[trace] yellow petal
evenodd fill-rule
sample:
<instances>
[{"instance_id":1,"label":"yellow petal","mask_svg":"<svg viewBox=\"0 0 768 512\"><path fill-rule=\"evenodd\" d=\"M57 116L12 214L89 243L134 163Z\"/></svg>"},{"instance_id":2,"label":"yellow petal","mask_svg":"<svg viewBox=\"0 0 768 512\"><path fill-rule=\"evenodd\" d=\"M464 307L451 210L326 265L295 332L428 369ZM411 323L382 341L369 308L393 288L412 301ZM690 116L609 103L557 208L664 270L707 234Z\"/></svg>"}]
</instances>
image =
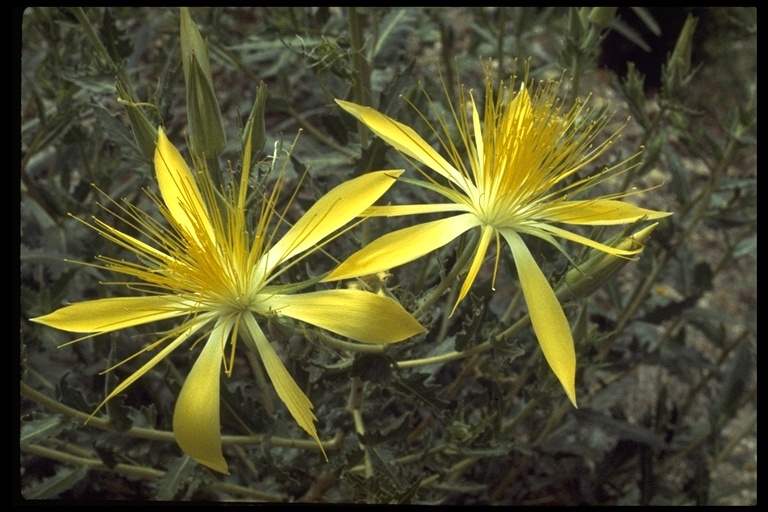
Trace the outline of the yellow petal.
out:
<instances>
[{"instance_id":1,"label":"yellow petal","mask_svg":"<svg viewBox=\"0 0 768 512\"><path fill-rule=\"evenodd\" d=\"M416 225L387 234L370 243L352 255L343 262L322 281L331 281L351 278L375 273L393 268L416 259L445 245L463 233L472 228L481 224L475 214L462 214L456 216Z\"/></svg>"},{"instance_id":2,"label":"yellow petal","mask_svg":"<svg viewBox=\"0 0 768 512\"><path fill-rule=\"evenodd\" d=\"M472 108L472 114L473 128L475 139L475 146L476 150L473 156L475 159L475 163L471 166L474 170L473 174L475 175L478 180L478 185L482 188L482 181L486 174L484 171L485 158L485 154L483 136L483 132L479 114L474 97L470 91L471 104ZM488 89L485 94L492 94L492 90Z\"/></svg>"},{"instance_id":3,"label":"yellow petal","mask_svg":"<svg viewBox=\"0 0 768 512\"><path fill-rule=\"evenodd\" d=\"M371 108L336 99L336 102L345 110L371 129L376 134L399 151L415 159L461 187L465 186L465 180L459 171L447 161L411 128L388 117Z\"/></svg>"},{"instance_id":4,"label":"yellow petal","mask_svg":"<svg viewBox=\"0 0 768 512\"><path fill-rule=\"evenodd\" d=\"M65 331L81 333L104 333L188 314L190 309L176 296L150 296L148 297L127 297L102 299L77 303L61 308L47 315L30 319L32 321Z\"/></svg>"},{"instance_id":5,"label":"yellow petal","mask_svg":"<svg viewBox=\"0 0 768 512\"><path fill-rule=\"evenodd\" d=\"M391 343L401 341L417 334L425 332L425 328L414 319L399 303L391 298L360 290L344 289L337 289L292 295L274 295L265 302L267 306L283 315L308 323L364 343Z\"/></svg>"},{"instance_id":6,"label":"yellow petal","mask_svg":"<svg viewBox=\"0 0 768 512\"><path fill-rule=\"evenodd\" d=\"M228 467L222 453L220 414L220 388L221 368L224 349L233 326L231 321L222 321L216 324L184 383L176 403L173 419L173 429L175 438L180 448L197 462L222 473L228 474Z\"/></svg>"},{"instance_id":7,"label":"yellow petal","mask_svg":"<svg viewBox=\"0 0 768 512\"><path fill-rule=\"evenodd\" d=\"M158 140L154 161L158 184L164 202L173 219L181 226L186 234L199 244L198 234L206 233L211 241L215 241L213 229L202 196L192 173L180 153L168 139L161 127L158 131Z\"/></svg>"},{"instance_id":8,"label":"yellow petal","mask_svg":"<svg viewBox=\"0 0 768 512\"><path fill-rule=\"evenodd\" d=\"M609 246L553 225L541 223L518 229L519 232L533 235L548 241L565 253L561 246L550 236L554 235L616 256L631 256L640 252L643 248L636 248L633 250L626 250Z\"/></svg>"},{"instance_id":9,"label":"yellow petal","mask_svg":"<svg viewBox=\"0 0 768 512\"><path fill-rule=\"evenodd\" d=\"M244 315L244 319L246 328L256 346L262 361L272 383L279 397L283 401L296 422L322 447L314 423L316 419L312 411L313 406L310 400L302 391L288 372L274 349L264 335L254 318L250 315Z\"/></svg>"},{"instance_id":10,"label":"yellow petal","mask_svg":"<svg viewBox=\"0 0 768 512\"><path fill-rule=\"evenodd\" d=\"M543 216L549 221L562 222L580 225L612 225L630 223L645 217L649 220L659 219L671 215L671 213L645 209L623 201L602 199L594 200L568 201L558 203L547 209Z\"/></svg>"},{"instance_id":11,"label":"yellow petal","mask_svg":"<svg viewBox=\"0 0 768 512\"><path fill-rule=\"evenodd\" d=\"M532 325L546 360L561 384L571 402L576 406L575 386L576 360L574 344L569 324L560 304L547 280L520 236L514 230L501 230L502 234L510 245L526 303L529 310Z\"/></svg>"},{"instance_id":12,"label":"yellow petal","mask_svg":"<svg viewBox=\"0 0 768 512\"><path fill-rule=\"evenodd\" d=\"M158 262L164 264L174 261L172 257L121 231L112 227L100 220L94 218L97 228L105 238L114 242L129 250L139 256L143 254L154 259Z\"/></svg>"},{"instance_id":13,"label":"yellow petal","mask_svg":"<svg viewBox=\"0 0 768 512\"><path fill-rule=\"evenodd\" d=\"M530 96L524 84L521 85L520 89L504 112L504 120L511 123L516 123L513 129L515 133L519 133L524 132L524 127L532 124L530 118L533 113L533 108Z\"/></svg>"},{"instance_id":14,"label":"yellow petal","mask_svg":"<svg viewBox=\"0 0 768 512\"><path fill-rule=\"evenodd\" d=\"M490 243L491 237L494 233L494 229L490 226L484 226L482 232L480 240L466 278L463 284L454 307L454 312L458 305L466 296L474 281L485 258L488 247Z\"/></svg>"},{"instance_id":15,"label":"yellow petal","mask_svg":"<svg viewBox=\"0 0 768 512\"><path fill-rule=\"evenodd\" d=\"M197 318L201 321L188 323L189 327L180 335L149 360L112 390L96 409L93 414L94 414L107 402L122 392L166 357L182 343L197 332L206 324L206 320Z\"/></svg>"},{"instance_id":16,"label":"yellow petal","mask_svg":"<svg viewBox=\"0 0 768 512\"><path fill-rule=\"evenodd\" d=\"M417 215L431 213L456 212L467 212L471 210L464 204L446 203L439 203L437 204L427 204L395 205L373 206L366 209L362 214L366 216L383 216L387 217L411 215Z\"/></svg>"},{"instance_id":17,"label":"yellow petal","mask_svg":"<svg viewBox=\"0 0 768 512\"><path fill-rule=\"evenodd\" d=\"M382 196L394 183L403 170L390 170L369 173L338 185L318 200L281 239L269 251L265 259L269 270L284 261L314 246L323 239L345 225L360 214Z\"/></svg>"}]
</instances>

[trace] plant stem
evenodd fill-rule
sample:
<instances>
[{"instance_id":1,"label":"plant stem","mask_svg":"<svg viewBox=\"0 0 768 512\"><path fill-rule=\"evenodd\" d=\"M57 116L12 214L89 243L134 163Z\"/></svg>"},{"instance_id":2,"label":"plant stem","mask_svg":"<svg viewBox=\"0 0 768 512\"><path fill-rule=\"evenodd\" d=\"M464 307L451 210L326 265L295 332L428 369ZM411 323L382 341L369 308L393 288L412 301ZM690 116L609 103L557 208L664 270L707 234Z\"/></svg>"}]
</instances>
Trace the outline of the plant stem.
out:
<instances>
[{"instance_id":1,"label":"plant stem","mask_svg":"<svg viewBox=\"0 0 768 512\"><path fill-rule=\"evenodd\" d=\"M360 25L360 19L355 7L348 7L348 13L349 31L352 50L352 61L354 72L353 87L353 91L355 103L365 106L371 106L371 94L370 75L367 63L363 55L363 40ZM368 146L368 140L367 129L358 121L361 146L365 150Z\"/></svg>"},{"instance_id":2,"label":"plant stem","mask_svg":"<svg viewBox=\"0 0 768 512\"><path fill-rule=\"evenodd\" d=\"M25 383L21 381L21 396L37 403L47 409L85 423L91 427L110 432L118 432L106 418L97 417L78 411L55 400L35 390ZM129 437L166 442L175 442L174 432L137 427L132 427L121 434ZM271 436L270 443L274 446L295 448L316 451L320 451L320 446L313 440L295 439ZM222 445L243 445L260 444L265 436L259 435L239 436L231 435L222 435ZM339 449L343 438L342 434L337 434L332 440L320 442L326 451L334 451Z\"/></svg>"}]
</instances>

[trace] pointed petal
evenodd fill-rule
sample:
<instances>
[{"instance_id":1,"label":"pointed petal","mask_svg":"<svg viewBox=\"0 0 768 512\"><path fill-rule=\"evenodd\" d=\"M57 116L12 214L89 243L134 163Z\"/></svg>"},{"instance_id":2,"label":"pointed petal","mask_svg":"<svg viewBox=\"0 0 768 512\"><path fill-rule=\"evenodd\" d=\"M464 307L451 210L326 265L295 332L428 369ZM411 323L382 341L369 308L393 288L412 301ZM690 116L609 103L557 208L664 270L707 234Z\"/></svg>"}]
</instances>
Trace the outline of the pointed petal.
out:
<instances>
[{"instance_id":1,"label":"pointed petal","mask_svg":"<svg viewBox=\"0 0 768 512\"><path fill-rule=\"evenodd\" d=\"M32 321L69 332L86 333L104 333L188 314L190 310L177 296L127 297L102 299L77 303L63 307L47 315L30 319Z\"/></svg>"},{"instance_id":2,"label":"pointed petal","mask_svg":"<svg viewBox=\"0 0 768 512\"><path fill-rule=\"evenodd\" d=\"M313 405L307 396L303 393L287 370L272 346L266 338L252 315L245 315L243 318L247 331L254 342L271 381L279 397L283 401L296 422L322 447L314 423L316 419L312 411Z\"/></svg>"},{"instance_id":3,"label":"pointed petal","mask_svg":"<svg viewBox=\"0 0 768 512\"><path fill-rule=\"evenodd\" d=\"M414 260L445 245L463 233L472 228L480 225L479 219L473 214L463 214L417 225L387 234L370 243L352 255L343 262L322 281L330 281L353 278L358 276L371 274L392 268Z\"/></svg>"},{"instance_id":4,"label":"pointed petal","mask_svg":"<svg viewBox=\"0 0 768 512\"><path fill-rule=\"evenodd\" d=\"M447 161L411 128L388 117L371 108L336 99L336 102L345 110L371 129L376 134L399 151L415 159L461 187L466 182L460 172Z\"/></svg>"},{"instance_id":5,"label":"pointed petal","mask_svg":"<svg viewBox=\"0 0 768 512\"><path fill-rule=\"evenodd\" d=\"M548 241L557 247L567 256L567 254L557 242L552 243L551 235L557 236L616 256L631 256L641 252L642 248L636 248L633 250L626 250L609 246L580 235L550 224L542 223L519 229L518 231L536 236Z\"/></svg>"},{"instance_id":6,"label":"pointed petal","mask_svg":"<svg viewBox=\"0 0 768 512\"><path fill-rule=\"evenodd\" d=\"M458 212L468 212L469 208L464 205L452 203L442 203L440 204L423 204L401 205L372 206L366 209L362 214L366 216L382 216L391 217L396 216L415 215L431 213Z\"/></svg>"},{"instance_id":7,"label":"pointed petal","mask_svg":"<svg viewBox=\"0 0 768 512\"><path fill-rule=\"evenodd\" d=\"M267 306L278 313L322 328L364 343L391 343L401 341L417 334L425 332L425 328L414 319L399 303L391 298L360 290L344 289L336 289L293 295L274 295L265 302Z\"/></svg>"},{"instance_id":8,"label":"pointed petal","mask_svg":"<svg viewBox=\"0 0 768 512\"><path fill-rule=\"evenodd\" d=\"M549 221L562 222L580 225L614 225L634 222L645 217L649 220L659 219L671 215L671 213L645 209L623 201L604 199L568 201L557 203L547 209L543 216Z\"/></svg>"},{"instance_id":9,"label":"pointed petal","mask_svg":"<svg viewBox=\"0 0 768 512\"><path fill-rule=\"evenodd\" d=\"M180 448L197 462L222 473L228 474L228 467L222 453L220 414L220 388L221 370L224 348L233 327L232 321L221 321L216 324L186 379L177 400L173 417L173 426L174 436Z\"/></svg>"},{"instance_id":10,"label":"pointed petal","mask_svg":"<svg viewBox=\"0 0 768 512\"><path fill-rule=\"evenodd\" d=\"M576 406L575 386L576 360L574 344L569 324L563 310L546 278L518 233L511 230L502 230L502 234L510 245L525 299L531 318L531 322L546 360L561 384L571 402Z\"/></svg>"},{"instance_id":11,"label":"pointed petal","mask_svg":"<svg viewBox=\"0 0 768 512\"><path fill-rule=\"evenodd\" d=\"M533 108L531 99L526 87L522 83L520 89L505 111L505 120L506 119L510 122L516 121L515 132L521 132L526 124L530 124L530 117L533 113ZM509 117L506 116L509 112Z\"/></svg>"},{"instance_id":12,"label":"pointed petal","mask_svg":"<svg viewBox=\"0 0 768 512\"><path fill-rule=\"evenodd\" d=\"M206 232L211 241L215 240L214 233L203 198L192 173L180 153L168 139L161 127L158 131L158 140L154 161L158 184L164 202L173 218L184 230L186 234L199 243L198 233Z\"/></svg>"},{"instance_id":13,"label":"pointed petal","mask_svg":"<svg viewBox=\"0 0 768 512\"><path fill-rule=\"evenodd\" d=\"M140 257L143 254L163 264L167 264L175 260L172 257L150 246L138 239L110 226L101 220L94 218L94 221L97 226L96 229L106 238L129 250Z\"/></svg>"},{"instance_id":14,"label":"pointed petal","mask_svg":"<svg viewBox=\"0 0 768 512\"><path fill-rule=\"evenodd\" d=\"M142 376L150 370L177 348L178 346L196 333L206 322L202 321L191 325L180 335L149 360L112 390L96 409L94 414L108 401L121 393Z\"/></svg>"},{"instance_id":15,"label":"pointed petal","mask_svg":"<svg viewBox=\"0 0 768 512\"><path fill-rule=\"evenodd\" d=\"M454 312L458 305L466 296L474 281L485 258L487 250L489 246L491 238L494 232L494 228L490 226L484 226L482 229L482 233L472 262L457 299L456 303L454 307Z\"/></svg>"},{"instance_id":16,"label":"pointed petal","mask_svg":"<svg viewBox=\"0 0 768 512\"><path fill-rule=\"evenodd\" d=\"M281 239L268 252L265 259L270 270L282 262L314 246L323 239L345 225L360 214L382 196L395 182L402 170L372 172L345 182L337 186L318 200Z\"/></svg>"},{"instance_id":17,"label":"pointed petal","mask_svg":"<svg viewBox=\"0 0 768 512\"><path fill-rule=\"evenodd\" d=\"M486 174L484 171L485 157L484 142L483 138L484 134L483 132L479 114L474 97L470 91L471 104L472 108L472 113L473 129L475 138L476 154L473 156L477 159L474 165L473 164L474 174L481 189L483 185L480 183ZM493 92L489 89L485 94L490 94Z\"/></svg>"}]
</instances>

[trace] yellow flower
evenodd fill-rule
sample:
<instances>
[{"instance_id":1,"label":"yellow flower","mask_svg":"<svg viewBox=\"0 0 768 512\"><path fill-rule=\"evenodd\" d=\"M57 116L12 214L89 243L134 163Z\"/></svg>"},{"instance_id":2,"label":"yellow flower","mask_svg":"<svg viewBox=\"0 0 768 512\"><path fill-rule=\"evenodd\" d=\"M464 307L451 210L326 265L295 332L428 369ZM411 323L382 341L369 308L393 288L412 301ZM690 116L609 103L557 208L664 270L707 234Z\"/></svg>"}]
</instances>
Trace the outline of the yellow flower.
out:
<instances>
[{"instance_id":1,"label":"yellow flower","mask_svg":"<svg viewBox=\"0 0 768 512\"><path fill-rule=\"evenodd\" d=\"M138 282L127 285L145 292L144 296L101 299L73 304L32 320L65 331L97 335L161 320L181 317L181 324L138 353L162 349L110 393L99 407L121 392L186 341L206 340L179 394L173 418L173 430L179 446L196 461L225 474L228 470L221 448L219 392L221 366L230 375L238 337L258 353L278 394L298 424L319 443L311 402L294 381L257 322L260 317L289 317L365 343L393 343L425 330L396 300L364 291L341 289L296 293L302 284L279 284L276 279L290 265L312 253L383 194L402 171L379 171L342 183L319 200L276 242L276 226L269 230L275 215L281 222L284 216L274 210L281 182L264 198L256 227L249 226L246 204L249 162L246 154L242 179L225 200L204 177L199 186L188 166L161 129L155 154L155 166L161 199L153 198L171 226L170 230L130 204L120 207L120 213L113 213L138 230L149 242L144 242L95 218L93 228L108 239L136 254L139 263L101 257L106 269L137 278ZM231 345L229 355L224 354L227 344Z\"/></svg>"},{"instance_id":2,"label":"yellow flower","mask_svg":"<svg viewBox=\"0 0 768 512\"><path fill-rule=\"evenodd\" d=\"M594 116L584 122L585 106L579 103L567 109L557 97L560 82L540 83L532 97L524 85L515 93L502 85L496 97L487 79L483 120L470 90L468 101L462 89L458 109L448 103L461 140L457 145L452 140L448 122L439 115L440 130L432 129L449 157L444 157L412 129L370 108L337 99L338 104L405 156L433 171L436 175L419 168L426 180L401 180L432 190L447 199L447 203L371 207L366 214L386 216L452 212L456 215L392 232L372 242L351 256L324 279L330 281L383 271L416 259L445 245L467 231L477 228L479 233L476 249L456 304L465 297L477 275L491 242L496 242L496 269L499 261L502 238L510 247L534 330L546 359L572 403L576 406L575 387L576 357L568 321L546 277L538 266L521 235L540 237L568 255L556 237L579 243L616 256L628 257L640 251L615 249L554 224L559 223L590 226L614 225L664 217L669 214L641 208L619 200L623 195L579 200L571 198L600 182L619 166L579 179L575 174L600 156L616 138L616 132L600 143L596 138L610 120L605 116Z\"/></svg>"}]
</instances>

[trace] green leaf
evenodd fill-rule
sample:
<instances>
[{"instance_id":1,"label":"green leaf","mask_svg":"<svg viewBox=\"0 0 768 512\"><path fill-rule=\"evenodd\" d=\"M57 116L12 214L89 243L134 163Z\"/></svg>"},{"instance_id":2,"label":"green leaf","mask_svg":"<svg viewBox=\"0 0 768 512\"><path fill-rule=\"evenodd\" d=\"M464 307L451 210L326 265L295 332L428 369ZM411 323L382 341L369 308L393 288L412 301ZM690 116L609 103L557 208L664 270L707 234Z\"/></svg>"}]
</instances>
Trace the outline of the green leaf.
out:
<instances>
[{"instance_id":1,"label":"green leaf","mask_svg":"<svg viewBox=\"0 0 768 512\"><path fill-rule=\"evenodd\" d=\"M369 427L366 434L360 436L362 443L367 446L371 446L389 441L401 439L413 430L413 424L411 414L407 413L398 418L394 418L391 423L384 428L378 429Z\"/></svg>"},{"instance_id":2,"label":"green leaf","mask_svg":"<svg viewBox=\"0 0 768 512\"><path fill-rule=\"evenodd\" d=\"M415 373L405 378L395 380L395 391L411 400L429 407L436 415L441 416L450 402L437 395L444 389L440 386L434 385L429 385L425 382L432 376L421 373Z\"/></svg>"},{"instance_id":3,"label":"green leaf","mask_svg":"<svg viewBox=\"0 0 768 512\"><path fill-rule=\"evenodd\" d=\"M63 420L61 416L57 415L50 415L26 422L22 422L20 436L20 445L26 445L39 442L50 437L54 437L66 428L67 422Z\"/></svg>"},{"instance_id":4,"label":"green leaf","mask_svg":"<svg viewBox=\"0 0 768 512\"><path fill-rule=\"evenodd\" d=\"M163 477L158 481L158 491L156 497L157 500L162 501L172 500L179 495L183 485L190 479L197 465L189 456L184 455L174 460Z\"/></svg>"},{"instance_id":5,"label":"green leaf","mask_svg":"<svg viewBox=\"0 0 768 512\"><path fill-rule=\"evenodd\" d=\"M81 412L91 413L95 407L87 402L81 390L70 386L65 380L67 376L66 374L62 377L58 387L58 392L59 400L64 404Z\"/></svg>"},{"instance_id":6,"label":"green leaf","mask_svg":"<svg viewBox=\"0 0 768 512\"><path fill-rule=\"evenodd\" d=\"M477 340L481 338L479 334L480 330L484 325L484 321L488 296L478 297L470 293L471 304L471 308L470 312L465 313L462 322L462 329L457 333L455 341L455 350L460 352L472 346L477 344Z\"/></svg>"},{"instance_id":7,"label":"green leaf","mask_svg":"<svg viewBox=\"0 0 768 512\"><path fill-rule=\"evenodd\" d=\"M62 493L70 489L84 478L85 478L89 471L89 467L83 466L76 469L72 469L60 467L55 475L45 479L41 482L36 484L27 492L22 491L25 498L29 500L39 500L52 499L57 497Z\"/></svg>"}]
</instances>

